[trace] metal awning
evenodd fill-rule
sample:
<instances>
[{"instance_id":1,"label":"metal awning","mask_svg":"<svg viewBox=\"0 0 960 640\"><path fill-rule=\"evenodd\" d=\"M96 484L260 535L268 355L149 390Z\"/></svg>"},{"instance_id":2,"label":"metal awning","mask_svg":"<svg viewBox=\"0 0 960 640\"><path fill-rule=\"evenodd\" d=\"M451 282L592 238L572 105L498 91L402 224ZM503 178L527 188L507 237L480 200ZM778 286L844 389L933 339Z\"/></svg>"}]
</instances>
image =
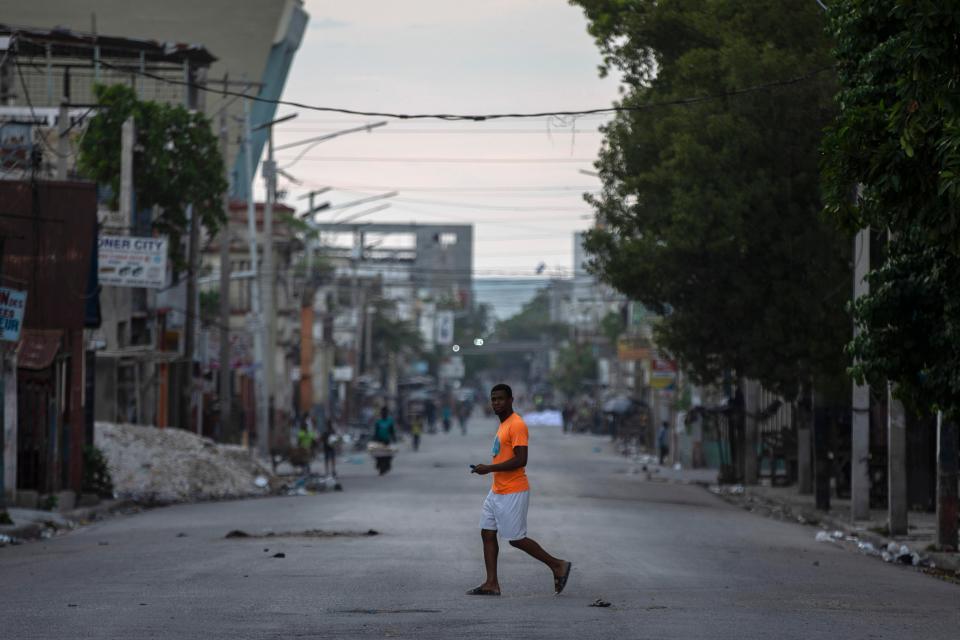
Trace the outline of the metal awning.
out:
<instances>
[{"instance_id":1,"label":"metal awning","mask_svg":"<svg viewBox=\"0 0 960 640\"><path fill-rule=\"evenodd\" d=\"M43 370L51 366L61 346L63 334L62 330L28 330L24 331L19 344L18 355L18 368L32 370Z\"/></svg>"}]
</instances>

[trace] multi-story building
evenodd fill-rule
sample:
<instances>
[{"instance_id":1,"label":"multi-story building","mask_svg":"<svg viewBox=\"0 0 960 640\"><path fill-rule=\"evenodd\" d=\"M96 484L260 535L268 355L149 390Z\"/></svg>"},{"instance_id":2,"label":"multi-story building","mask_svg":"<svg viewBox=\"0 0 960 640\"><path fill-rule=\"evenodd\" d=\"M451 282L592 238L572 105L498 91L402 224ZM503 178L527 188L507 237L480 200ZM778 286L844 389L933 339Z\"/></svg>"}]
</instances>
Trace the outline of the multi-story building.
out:
<instances>
[{"instance_id":1,"label":"multi-story building","mask_svg":"<svg viewBox=\"0 0 960 640\"><path fill-rule=\"evenodd\" d=\"M93 84L127 83L144 99L184 105L207 112L217 126L227 125L227 159L233 195L244 200L250 190L249 164L255 170L266 139L265 129L253 133L248 147L255 162L247 163L241 143L246 106L253 124L271 120L276 110L274 103L246 101L220 92L224 89L269 99L279 98L308 19L300 0L253 0L241 3L219 0L200 3L172 0L163 3L110 0L71 3L43 0L28 3L0 0L0 15L13 26L0 27L3 67L0 71L0 95L3 143L17 136L43 134L41 172L71 176L78 138L91 111ZM107 287L103 295L103 326L90 336L90 346L98 348L96 417L102 419L168 425L179 415L179 395L168 390L190 384L189 367L168 367L169 361L183 357L187 302L185 280L179 277L158 290ZM151 210L134 211L127 221L101 208L101 231L125 235L151 235ZM6 178L12 169L27 167L21 154L4 152L2 166ZM49 131L64 128L68 134L61 139ZM154 368L169 369L169 374L155 375ZM28 58L30 64L17 67L17 61ZM25 124L13 126L11 120L24 120Z\"/></svg>"}]
</instances>

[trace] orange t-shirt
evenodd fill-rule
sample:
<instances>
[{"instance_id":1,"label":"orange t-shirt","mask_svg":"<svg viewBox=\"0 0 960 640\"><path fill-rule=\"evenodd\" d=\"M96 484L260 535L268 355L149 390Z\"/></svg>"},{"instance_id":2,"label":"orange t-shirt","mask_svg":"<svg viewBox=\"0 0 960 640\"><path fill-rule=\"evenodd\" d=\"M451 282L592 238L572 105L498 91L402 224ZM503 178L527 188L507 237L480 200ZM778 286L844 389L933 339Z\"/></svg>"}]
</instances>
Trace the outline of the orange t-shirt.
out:
<instances>
[{"instance_id":1,"label":"orange t-shirt","mask_svg":"<svg viewBox=\"0 0 960 640\"><path fill-rule=\"evenodd\" d=\"M520 416L514 413L500 424L493 446L493 465L508 461L514 457L514 446L528 446L528 428ZM497 494L510 494L529 490L529 485L524 467L509 471L494 472L492 491Z\"/></svg>"}]
</instances>

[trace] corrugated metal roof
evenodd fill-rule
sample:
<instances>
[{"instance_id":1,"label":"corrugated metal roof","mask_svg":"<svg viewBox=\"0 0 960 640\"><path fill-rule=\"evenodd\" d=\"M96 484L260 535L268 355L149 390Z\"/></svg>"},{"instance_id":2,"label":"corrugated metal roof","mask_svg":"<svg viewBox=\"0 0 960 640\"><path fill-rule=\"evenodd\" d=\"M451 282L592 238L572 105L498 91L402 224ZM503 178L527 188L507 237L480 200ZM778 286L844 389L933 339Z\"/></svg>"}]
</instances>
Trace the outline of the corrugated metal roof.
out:
<instances>
[{"instance_id":1,"label":"corrugated metal roof","mask_svg":"<svg viewBox=\"0 0 960 640\"><path fill-rule=\"evenodd\" d=\"M109 50L110 57L126 57L139 59L142 52L146 61L155 62L179 62L188 61L197 66L208 66L217 60L203 45L130 38L78 32L60 27L50 29L0 24L0 36L4 35L11 36L11 46L22 52L35 55L46 55L46 45L50 45L52 55L56 57L89 57L93 48L98 46L104 51Z\"/></svg>"},{"instance_id":2,"label":"corrugated metal roof","mask_svg":"<svg viewBox=\"0 0 960 640\"><path fill-rule=\"evenodd\" d=\"M33 370L42 370L48 368L53 362L60 347L63 335L63 330L28 330L24 331L19 344L17 363L18 368Z\"/></svg>"}]
</instances>

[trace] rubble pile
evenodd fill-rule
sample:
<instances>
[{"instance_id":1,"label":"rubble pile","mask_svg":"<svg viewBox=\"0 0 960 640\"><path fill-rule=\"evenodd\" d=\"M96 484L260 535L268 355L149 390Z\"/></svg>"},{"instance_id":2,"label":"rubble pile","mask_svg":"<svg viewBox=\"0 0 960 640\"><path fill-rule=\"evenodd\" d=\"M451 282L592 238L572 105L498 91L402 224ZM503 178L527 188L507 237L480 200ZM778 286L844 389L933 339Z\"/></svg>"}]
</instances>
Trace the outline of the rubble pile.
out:
<instances>
[{"instance_id":1,"label":"rubble pile","mask_svg":"<svg viewBox=\"0 0 960 640\"><path fill-rule=\"evenodd\" d=\"M160 429L150 426L96 422L95 427L95 444L105 455L112 478L116 497L148 504L160 504L264 495L270 492L269 483L272 473L240 446L217 444L211 440L177 428Z\"/></svg>"}]
</instances>

